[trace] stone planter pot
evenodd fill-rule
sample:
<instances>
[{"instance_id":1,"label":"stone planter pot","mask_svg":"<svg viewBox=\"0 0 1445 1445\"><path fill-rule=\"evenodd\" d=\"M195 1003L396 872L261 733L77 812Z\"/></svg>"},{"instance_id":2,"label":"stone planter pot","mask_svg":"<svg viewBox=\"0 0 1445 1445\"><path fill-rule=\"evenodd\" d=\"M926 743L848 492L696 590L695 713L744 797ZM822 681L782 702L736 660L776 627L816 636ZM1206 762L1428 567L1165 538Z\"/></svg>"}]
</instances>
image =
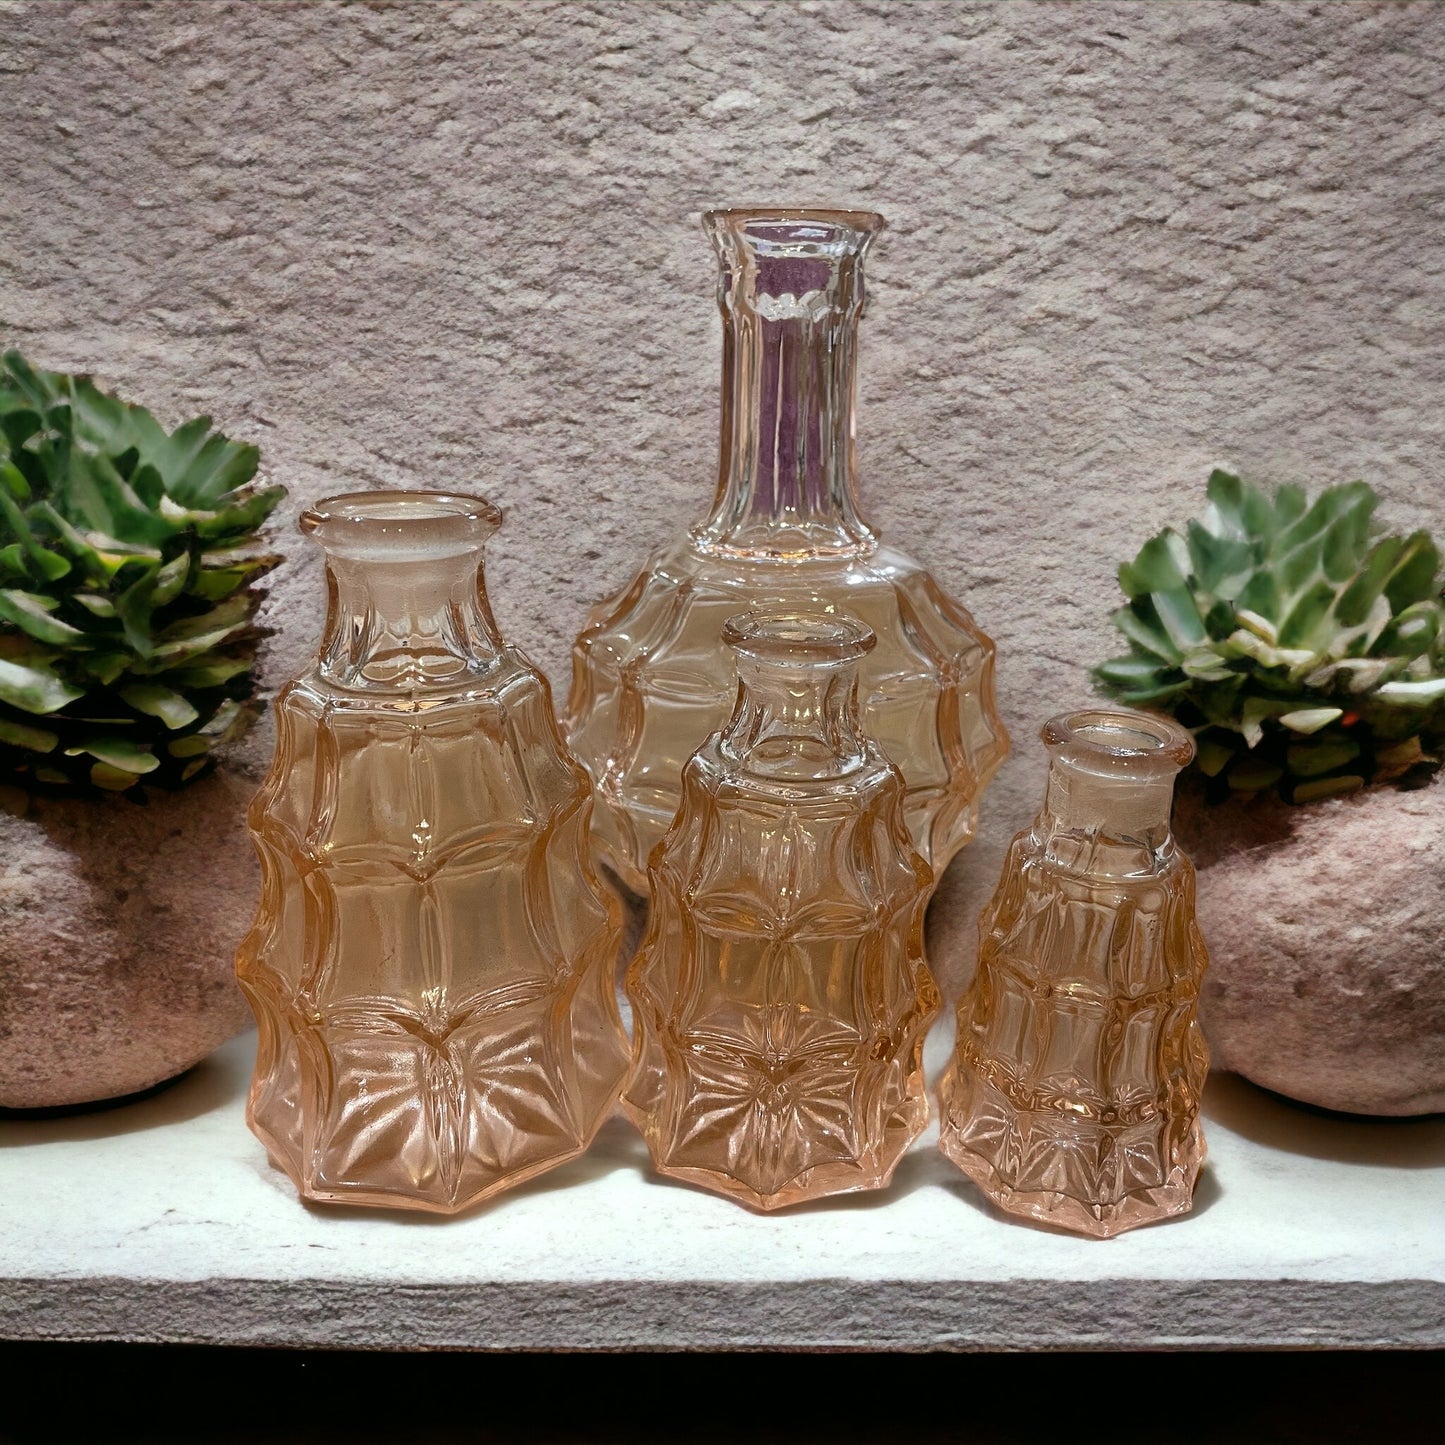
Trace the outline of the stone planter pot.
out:
<instances>
[{"instance_id":1,"label":"stone planter pot","mask_svg":"<svg viewBox=\"0 0 1445 1445\"><path fill-rule=\"evenodd\" d=\"M118 796L95 799L32 799L23 817L0 811L0 1107L29 1108L87 1103L134 1093L180 1074L249 1025L251 1014L233 978L234 949L251 921L259 890L259 874L243 819L256 785L250 776L220 769L176 794L153 789L145 805Z\"/></svg>"},{"instance_id":2,"label":"stone planter pot","mask_svg":"<svg viewBox=\"0 0 1445 1445\"><path fill-rule=\"evenodd\" d=\"M1331 1110L1374 1115L1413 1115L1445 1110L1445 783L1438 779L1425 789L1406 791L1386 786L1294 808L1271 796L1207 806L1196 792L1182 791L1175 811L1175 832L1199 868L1198 918L1211 953L1201 1012L1215 1067L1236 1072L1269 1090Z\"/></svg>"}]
</instances>

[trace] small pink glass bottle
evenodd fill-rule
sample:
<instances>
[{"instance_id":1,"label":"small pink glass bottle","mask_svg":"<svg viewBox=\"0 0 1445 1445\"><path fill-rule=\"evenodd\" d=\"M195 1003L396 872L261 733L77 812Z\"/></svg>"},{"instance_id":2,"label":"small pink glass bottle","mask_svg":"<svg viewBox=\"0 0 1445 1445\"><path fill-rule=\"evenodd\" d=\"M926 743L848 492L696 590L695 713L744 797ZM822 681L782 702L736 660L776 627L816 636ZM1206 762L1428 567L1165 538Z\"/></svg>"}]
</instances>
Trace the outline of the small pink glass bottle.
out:
<instances>
[{"instance_id":1,"label":"small pink glass bottle","mask_svg":"<svg viewBox=\"0 0 1445 1445\"><path fill-rule=\"evenodd\" d=\"M1176 845L1169 827L1174 778L1195 752L1191 736L1167 718L1115 709L1093 709L1053 718L1041 732L1051 761L1044 804L1033 826L1013 839L997 890L982 915L978 970L958 1005L956 1049L941 1086L941 1149L1005 1211L1092 1236L1107 1236L1188 1211L1205 1150L1198 1109L1209 1060L1196 1011L1207 954L1195 921L1193 865Z\"/></svg>"}]
</instances>

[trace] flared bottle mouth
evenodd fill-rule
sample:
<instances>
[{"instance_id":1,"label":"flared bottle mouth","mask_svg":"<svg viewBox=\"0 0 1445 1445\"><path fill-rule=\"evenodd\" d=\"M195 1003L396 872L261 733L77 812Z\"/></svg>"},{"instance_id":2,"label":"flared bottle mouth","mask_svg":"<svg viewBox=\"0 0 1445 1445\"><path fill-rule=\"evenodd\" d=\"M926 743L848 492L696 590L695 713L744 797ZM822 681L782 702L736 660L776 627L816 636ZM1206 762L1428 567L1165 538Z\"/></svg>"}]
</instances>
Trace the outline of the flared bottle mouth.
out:
<instances>
[{"instance_id":1,"label":"flared bottle mouth","mask_svg":"<svg viewBox=\"0 0 1445 1445\"><path fill-rule=\"evenodd\" d=\"M1196 751L1192 735L1172 720L1162 715L1119 708L1095 708L1057 715L1045 722L1040 734L1045 746L1079 764L1100 771L1114 770L1135 773L1172 773L1190 764Z\"/></svg>"},{"instance_id":2,"label":"flared bottle mouth","mask_svg":"<svg viewBox=\"0 0 1445 1445\"><path fill-rule=\"evenodd\" d=\"M447 492L399 489L349 493L326 498L301 515L300 530L333 554L401 561L449 555L476 549L502 525L500 509L481 497Z\"/></svg>"},{"instance_id":3,"label":"flared bottle mouth","mask_svg":"<svg viewBox=\"0 0 1445 1445\"><path fill-rule=\"evenodd\" d=\"M744 206L710 210L703 215L703 226L720 249L726 241L744 245L757 256L775 259L826 259L860 253L886 224L882 216L873 212L821 208Z\"/></svg>"},{"instance_id":4,"label":"flared bottle mouth","mask_svg":"<svg viewBox=\"0 0 1445 1445\"><path fill-rule=\"evenodd\" d=\"M862 621L843 612L757 609L729 617L723 628L723 640L738 653L761 662L830 665L854 661L871 652L877 642L875 632Z\"/></svg>"}]
</instances>

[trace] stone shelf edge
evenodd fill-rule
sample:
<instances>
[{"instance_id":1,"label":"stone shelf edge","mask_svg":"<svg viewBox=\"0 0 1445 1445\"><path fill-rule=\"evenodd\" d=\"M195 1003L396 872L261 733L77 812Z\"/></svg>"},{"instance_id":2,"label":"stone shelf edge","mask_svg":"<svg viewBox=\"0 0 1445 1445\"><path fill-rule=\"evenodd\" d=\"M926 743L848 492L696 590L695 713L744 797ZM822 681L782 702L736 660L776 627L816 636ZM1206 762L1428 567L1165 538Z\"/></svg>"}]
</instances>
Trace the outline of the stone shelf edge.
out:
<instances>
[{"instance_id":1,"label":"stone shelf edge","mask_svg":"<svg viewBox=\"0 0 1445 1445\"><path fill-rule=\"evenodd\" d=\"M1422 1348L1445 1346L1445 1119L1359 1123L1300 1110L1227 1076L1211 1079L1205 1109L1211 1161L1191 1217L1108 1241L1087 1241L1003 1221L925 1139L905 1161L887 1195L845 1199L764 1219L696 1191L647 1179L640 1140L614 1120L587 1157L456 1221L301 1207L244 1127L241 1110L253 1039L237 1040L172 1088L122 1108L49 1119L0 1118L0 1338L116 1340L296 1346L495 1349L791 1348L1008 1350L1267 1347Z\"/></svg>"}]
</instances>

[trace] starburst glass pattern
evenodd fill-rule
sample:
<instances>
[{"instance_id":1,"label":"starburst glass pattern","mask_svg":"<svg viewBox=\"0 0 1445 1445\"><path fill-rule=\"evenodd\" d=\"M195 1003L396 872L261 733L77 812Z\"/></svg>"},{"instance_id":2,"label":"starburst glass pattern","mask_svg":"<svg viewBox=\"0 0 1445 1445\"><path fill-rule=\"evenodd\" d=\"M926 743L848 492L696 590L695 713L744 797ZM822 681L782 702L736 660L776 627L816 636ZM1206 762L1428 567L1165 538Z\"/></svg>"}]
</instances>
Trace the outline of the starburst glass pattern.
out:
<instances>
[{"instance_id":1,"label":"starburst glass pattern","mask_svg":"<svg viewBox=\"0 0 1445 1445\"><path fill-rule=\"evenodd\" d=\"M727 625L741 680L732 719L687 762L678 818L651 862L652 905L647 934L627 977L635 1021L634 1071L623 1105L645 1135L659 1172L699 1184L763 1210L840 1192L881 1187L928 1118L921 1068L922 1039L939 1001L922 952L922 918L931 877L902 820L902 777L858 727L855 671L873 636L862 624L839 614L750 614Z\"/></svg>"},{"instance_id":2,"label":"starburst glass pattern","mask_svg":"<svg viewBox=\"0 0 1445 1445\"><path fill-rule=\"evenodd\" d=\"M904 813L913 843L937 876L974 833L979 797L1007 752L1008 742L994 702L993 644L923 566L880 540L859 512L854 471L854 378L858 325L863 307L863 260L883 220L872 213L810 210L730 210L704 218L720 260L719 302L724 320L722 430L717 491L711 516L651 557L631 584L596 608L576 641L566 727L572 748L591 774L597 791L596 835L607 861L633 889L646 891L648 857L678 811L682 766L707 736L727 722L735 691L732 659L721 638L725 620L744 609L845 610L873 628L878 645L861 663L860 705L865 726L905 777Z\"/></svg>"},{"instance_id":3,"label":"starburst glass pattern","mask_svg":"<svg viewBox=\"0 0 1445 1445\"><path fill-rule=\"evenodd\" d=\"M585 1148L619 1089L626 1056L611 975L620 937L620 906L594 873L588 850L590 792L584 772L564 753L545 681L518 652L502 645L480 587L481 544L500 518L477 499L387 492L331 500L302 524L327 547L332 607L318 663L277 698L277 758L250 813L263 873L262 907L238 958L238 974L259 1019L260 1045L248 1116L252 1127L307 1199L452 1212L556 1165Z\"/></svg>"},{"instance_id":4,"label":"starburst glass pattern","mask_svg":"<svg viewBox=\"0 0 1445 1445\"><path fill-rule=\"evenodd\" d=\"M941 1147L1002 1209L1081 1233L1103 1237L1188 1210L1206 1149L1197 1115L1209 1060L1196 1014L1206 955L1194 917L1194 870L1168 831L1173 777L1192 755L1191 738L1167 720L1109 709L1053 719L1043 731L1052 756L1046 803L1033 827L1013 840L996 893L983 914L978 971L959 1004L956 1052L943 1080Z\"/></svg>"}]
</instances>

